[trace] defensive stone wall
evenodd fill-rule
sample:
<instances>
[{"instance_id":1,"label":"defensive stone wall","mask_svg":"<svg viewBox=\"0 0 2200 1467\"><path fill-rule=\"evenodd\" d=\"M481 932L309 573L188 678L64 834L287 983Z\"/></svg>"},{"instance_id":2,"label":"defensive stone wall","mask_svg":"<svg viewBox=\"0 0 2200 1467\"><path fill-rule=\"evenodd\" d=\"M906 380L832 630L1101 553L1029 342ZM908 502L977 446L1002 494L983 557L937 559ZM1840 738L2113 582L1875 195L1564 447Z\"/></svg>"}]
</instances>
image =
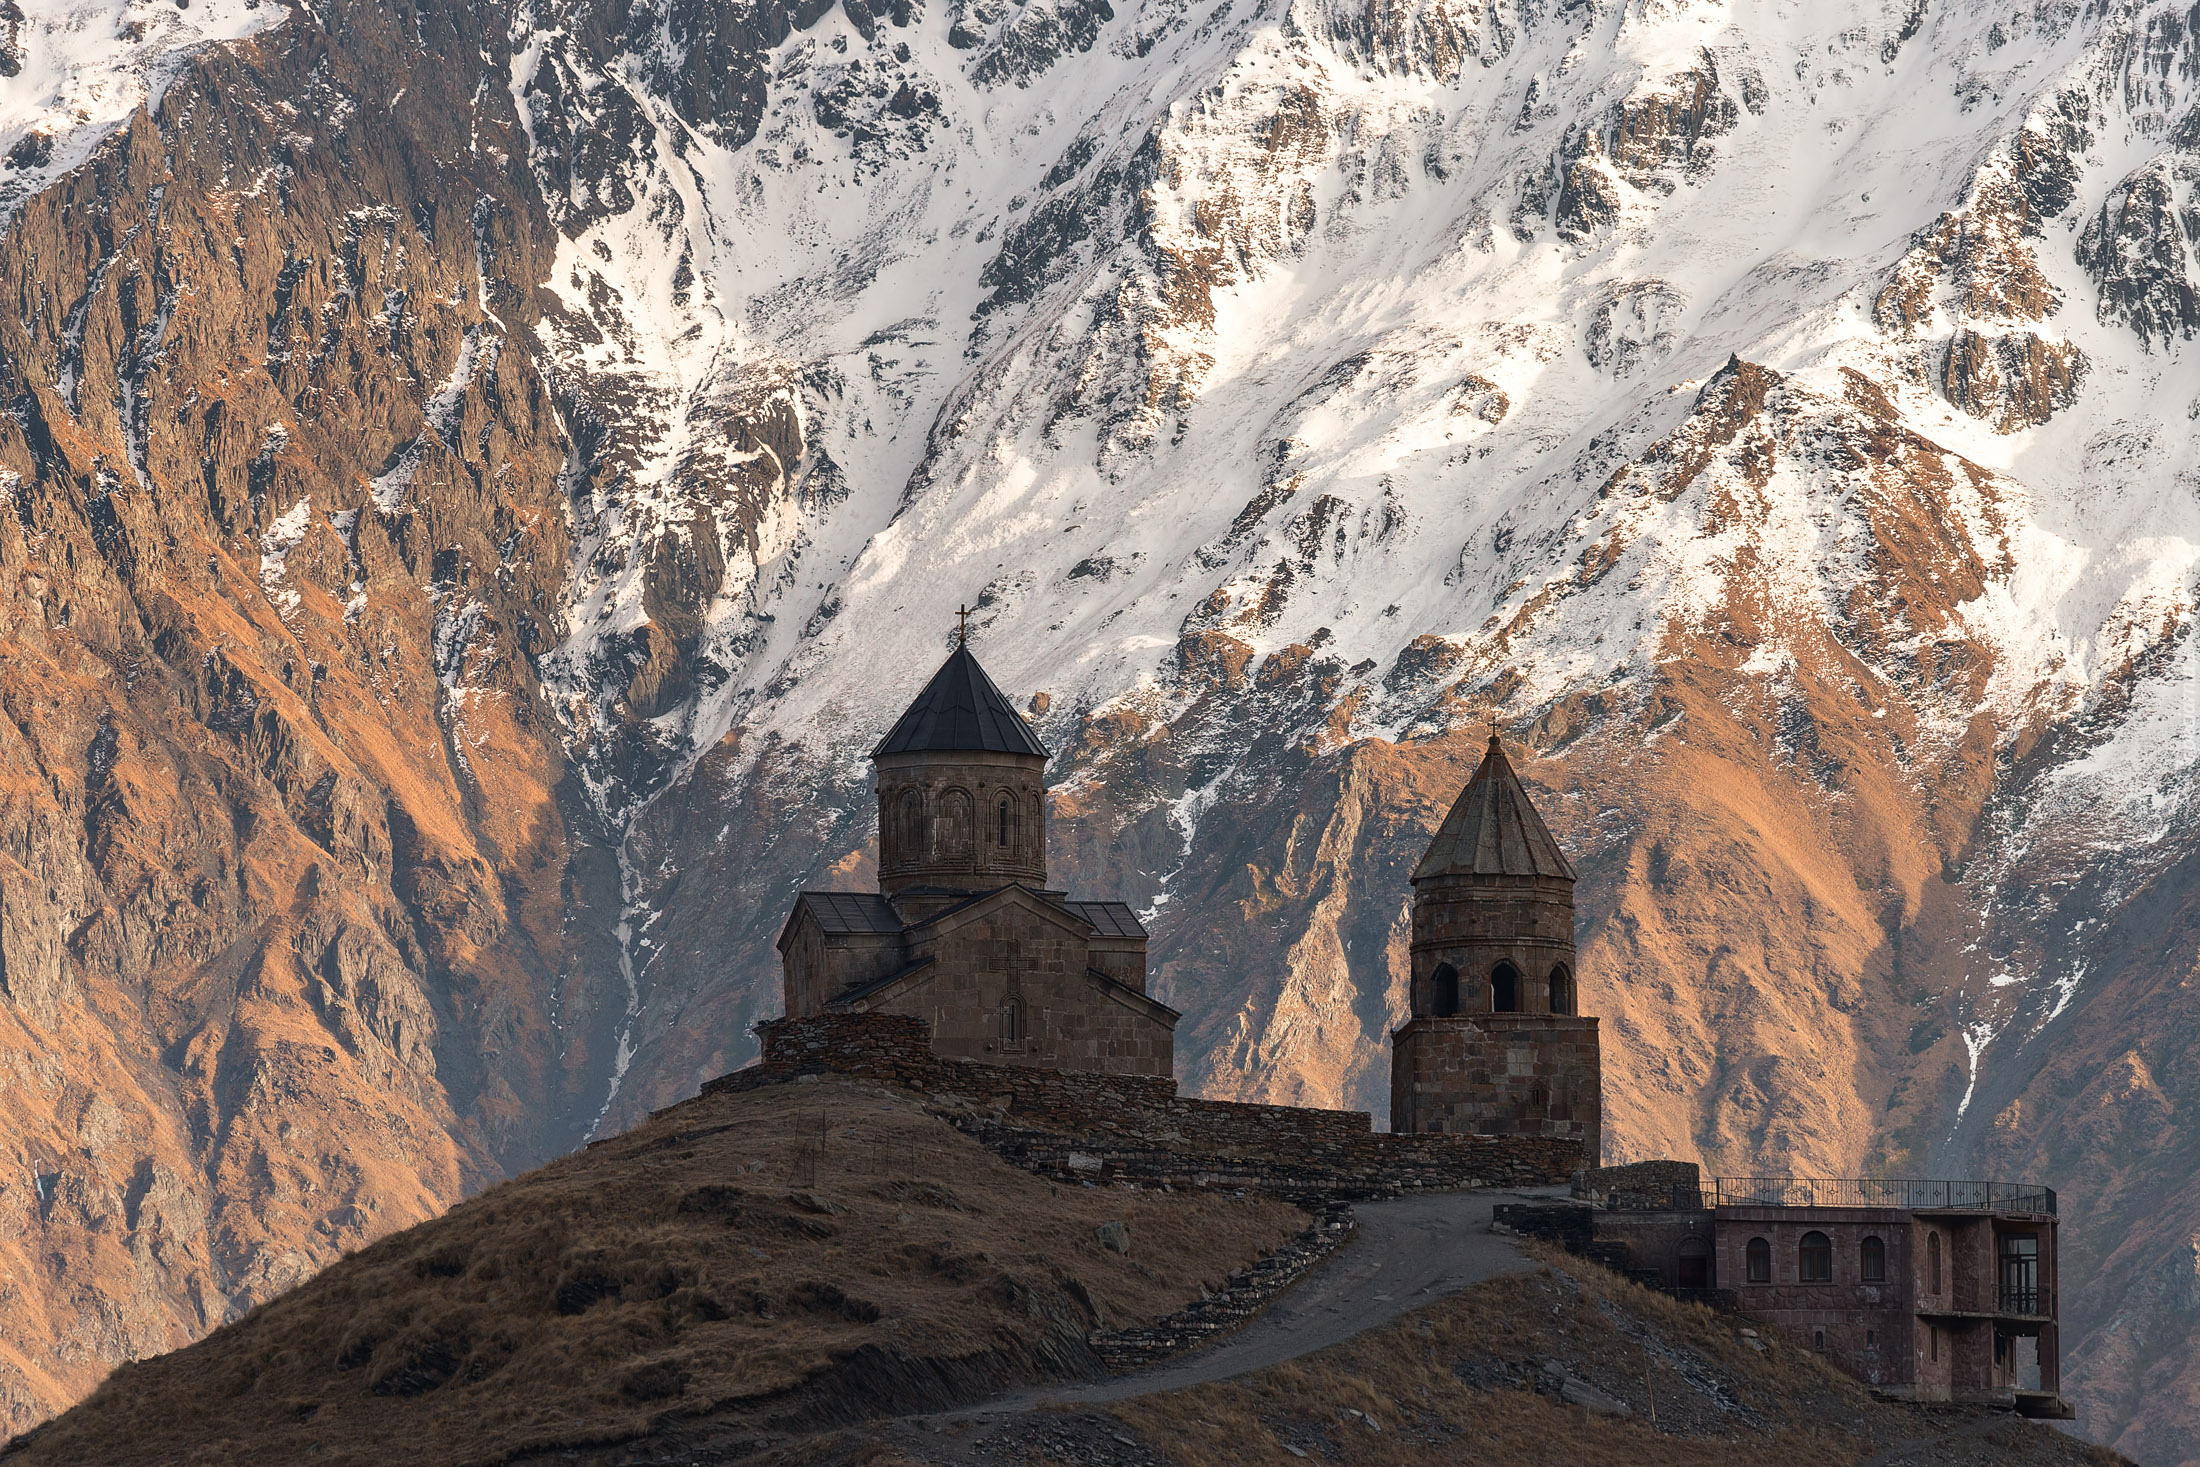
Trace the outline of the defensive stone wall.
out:
<instances>
[{"instance_id":1,"label":"defensive stone wall","mask_svg":"<svg viewBox=\"0 0 2200 1467\"><path fill-rule=\"evenodd\" d=\"M837 1013L758 1024L764 1054L758 1064L707 1083L705 1092L745 1089L829 1073L881 1079L939 1098L949 1119L1012 1162L1061 1179L1255 1189L1293 1196L1366 1197L1484 1185L1545 1185L1565 1182L1583 1162L1580 1142L1560 1137L1377 1133L1369 1113L1213 1101L1179 1096L1173 1079L995 1065L935 1057L924 1020L893 1014Z\"/></svg>"},{"instance_id":2,"label":"defensive stone wall","mask_svg":"<svg viewBox=\"0 0 2200 1467\"><path fill-rule=\"evenodd\" d=\"M1653 1160L1617 1166L1586 1168L1574 1177L1574 1195L1612 1209L1700 1209L1704 1206L1700 1170L1696 1163L1670 1160Z\"/></svg>"}]
</instances>

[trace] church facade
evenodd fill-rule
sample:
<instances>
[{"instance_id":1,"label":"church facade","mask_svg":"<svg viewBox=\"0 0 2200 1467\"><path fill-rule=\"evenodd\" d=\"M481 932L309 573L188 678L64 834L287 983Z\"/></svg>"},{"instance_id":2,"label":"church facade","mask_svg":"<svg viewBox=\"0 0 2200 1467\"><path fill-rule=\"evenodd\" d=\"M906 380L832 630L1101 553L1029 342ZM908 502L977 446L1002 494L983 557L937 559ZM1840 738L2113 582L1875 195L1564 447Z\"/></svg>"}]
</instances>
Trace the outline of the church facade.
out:
<instances>
[{"instance_id":1,"label":"church facade","mask_svg":"<svg viewBox=\"0 0 2200 1467\"><path fill-rule=\"evenodd\" d=\"M1165 1077L1173 1075L1175 1011L1146 994L1147 935L1131 908L1117 900L1077 900L1047 885L1044 770L1049 754L962 643L872 753L880 830L876 892L804 891L798 898L779 938L787 1016L807 1017L833 1011L901 1013L926 1020L936 1055L994 1063Z\"/></svg>"},{"instance_id":2,"label":"church facade","mask_svg":"<svg viewBox=\"0 0 2200 1467\"><path fill-rule=\"evenodd\" d=\"M1391 1122L1393 1131L1578 1138L1593 1166L1601 1146L1601 1082L1598 1022L1578 1012L1573 870L1532 804L1494 732L1479 767L1448 813L1412 876L1409 1018L1393 1035Z\"/></svg>"}]
</instances>

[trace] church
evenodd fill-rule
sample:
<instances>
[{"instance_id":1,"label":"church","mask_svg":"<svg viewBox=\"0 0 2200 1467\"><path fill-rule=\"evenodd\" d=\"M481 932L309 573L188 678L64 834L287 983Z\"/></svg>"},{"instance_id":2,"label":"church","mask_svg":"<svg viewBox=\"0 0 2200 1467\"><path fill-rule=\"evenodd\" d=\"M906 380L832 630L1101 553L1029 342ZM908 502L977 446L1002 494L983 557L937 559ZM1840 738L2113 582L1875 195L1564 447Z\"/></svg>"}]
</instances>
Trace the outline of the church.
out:
<instances>
[{"instance_id":1,"label":"church","mask_svg":"<svg viewBox=\"0 0 2200 1467\"><path fill-rule=\"evenodd\" d=\"M778 938L788 1018L872 1011L922 1019L937 1057L1173 1079L1176 1011L1147 994L1147 932L1124 902L1076 898L1047 884L1046 750L962 640L873 752L879 833L877 892L803 891ZM1413 873L1410 1016L1393 1036L1392 1131L1540 1137L1579 1140L1588 1159L1599 1155L1601 1116L1597 1019L1578 1014L1572 872L1493 733L1483 759Z\"/></svg>"},{"instance_id":2,"label":"church","mask_svg":"<svg viewBox=\"0 0 2200 1467\"><path fill-rule=\"evenodd\" d=\"M877 892L801 892L779 938L787 1016L802 1019L831 1011L906 1014L929 1023L934 1053L941 1057L1128 1075L1173 1077L1176 1011L1146 993L1147 934L1133 911L1121 901L1075 899L1046 883L1047 813L1043 779L1048 753L962 641L873 752L879 835Z\"/></svg>"}]
</instances>

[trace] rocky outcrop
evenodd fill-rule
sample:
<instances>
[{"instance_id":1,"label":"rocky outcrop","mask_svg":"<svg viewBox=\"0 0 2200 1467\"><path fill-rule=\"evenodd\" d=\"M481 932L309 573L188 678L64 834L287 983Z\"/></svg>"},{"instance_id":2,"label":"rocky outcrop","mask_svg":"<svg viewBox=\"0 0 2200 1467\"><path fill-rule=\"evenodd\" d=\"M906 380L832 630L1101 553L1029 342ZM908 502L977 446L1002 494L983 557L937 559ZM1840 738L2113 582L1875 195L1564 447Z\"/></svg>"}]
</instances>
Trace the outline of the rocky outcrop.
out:
<instances>
[{"instance_id":1,"label":"rocky outcrop","mask_svg":"<svg viewBox=\"0 0 2200 1467\"><path fill-rule=\"evenodd\" d=\"M1962 328L1951 339L1941 376L1941 389L1948 400L1972 416L1988 420L2001 432L2014 432L2046 422L2057 411L2075 401L2087 362L2082 352L2067 342L2047 342L2029 331L1990 337Z\"/></svg>"}]
</instances>

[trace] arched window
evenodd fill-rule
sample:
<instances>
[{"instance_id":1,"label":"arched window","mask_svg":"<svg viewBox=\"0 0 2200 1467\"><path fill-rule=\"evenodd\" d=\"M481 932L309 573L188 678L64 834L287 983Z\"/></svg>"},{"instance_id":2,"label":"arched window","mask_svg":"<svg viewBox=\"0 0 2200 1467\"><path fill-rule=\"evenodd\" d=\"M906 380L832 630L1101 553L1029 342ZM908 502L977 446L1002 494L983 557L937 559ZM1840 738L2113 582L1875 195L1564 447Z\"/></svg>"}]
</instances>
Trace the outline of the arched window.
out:
<instances>
[{"instance_id":1,"label":"arched window","mask_svg":"<svg viewBox=\"0 0 2200 1467\"><path fill-rule=\"evenodd\" d=\"M1449 963L1438 965L1433 975L1432 1013L1436 1016L1452 1016L1460 1013L1459 975L1456 968Z\"/></svg>"},{"instance_id":2,"label":"arched window","mask_svg":"<svg viewBox=\"0 0 2200 1467\"><path fill-rule=\"evenodd\" d=\"M1880 1282L1886 1279L1886 1258L1884 1241L1879 1236L1867 1236L1861 1242L1859 1256L1861 1279L1867 1282Z\"/></svg>"},{"instance_id":3,"label":"arched window","mask_svg":"<svg viewBox=\"0 0 2200 1467\"><path fill-rule=\"evenodd\" d=\"M1745 1250L1746 1278L1749 1283L1771 1283L1771 1249L1767 1239L1760 1237L1750 1239Z\"/></svg>"},{"instance_id":4,"label":"arched window","mask_svg":"<svg viewBox=\"0 0 2200 1467\"><path fill-rule=\"evenodd\" d=\"M1011 845L1011 800L1004 794L998 802L997 813L997 845L1005 851Z\"/></svg>"},{"instance_id":5,"label":"arched window","mask_svg":"<svg viewBox=\"0 0 2200 1467\"><path fill-rule=\"evenodd\" d=\"M1549 976L1549 1011L1555 1015L1570 1015L1576 1013L1576 1004L1573 978L1568 968L1562 963L1553 967Z\"/></svg>"},{"instance_id":6,"label":"arched window","mask_svg":"<svg viewBox=\"0 0 2200 1467\"><path fill-rule=\"evenodd\" d=\"M940 798L935 854L941 857L969 859L975 856L976 835L974 806L970 794L958 789L949 789Z\"/></svg>"},{"instance_id":7,"label":"arched window","mask_svg":"<svg viewBox=\"0 0 2200 1467\"><path fill-rule=\"evenodd\" d=\"M1500 963L1492 974L1491 981L1494 1012L1519 1012L1521 1005L1521 978L1518 970L1509 963Z\"/></svg>"},{"instance_id":8,"label":"arched window","mask_svg":"<svg viewBox=\"0 0 2200 1467\"><path fill-rule=\"evenodd\" d=\"M1938 1295L1942 1290L1942 1254L1940 1238L1937 1231L1928 1234L1927 1251L1927 1294Z\"/></svg>"},{"instance_id":9,"label":"arched window","mask_svg":"<svg viewBox=\"0 0 2200 1467\"><path fill-rule=\"evenodd\" d=\"M897 829L898 863L913 863L923 860L925 842L923 798L918 790L912 788L903 790L898 799L896 819Z\"/></svg>"},{"instance_id":10,"label":"arched window","mask_svg":"<svg viewBox=\"0 0 2200 1467\"><path fill-rule=\"evenodd\" d=\"M1798 1276L1801 1282L1831 1282L1833 1275L1833 1250L1829 1237L1822 1232L1812 1231L1803 1235L1798 1247Z\"/></svg>"}]
</instances>

